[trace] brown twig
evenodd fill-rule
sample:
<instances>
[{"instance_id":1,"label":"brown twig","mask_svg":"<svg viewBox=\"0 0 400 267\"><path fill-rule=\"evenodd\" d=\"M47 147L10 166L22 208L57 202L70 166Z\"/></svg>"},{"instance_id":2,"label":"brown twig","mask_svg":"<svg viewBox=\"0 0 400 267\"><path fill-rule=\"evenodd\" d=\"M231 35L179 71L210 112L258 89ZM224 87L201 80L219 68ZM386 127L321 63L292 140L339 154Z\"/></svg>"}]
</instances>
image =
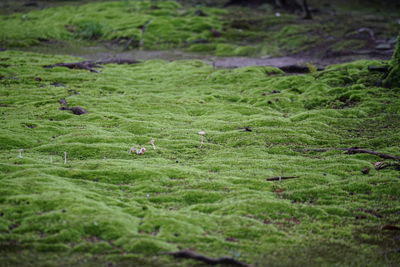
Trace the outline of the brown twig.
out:
<instances>
[{"instance_id":1,"label":"brown twig","mask_svg":"<svg viewBox=\"0 0 400 267\"><path fill-rule=\"evenodd\" d=\"M266 181L277 181L291 179L298 178L301 176L279 176L275 177L267 178Z\"/></svg>"},{"instance_id":2,"label":"brown twig","mask_svg":"<svg viewBox=\"0 0 400 267\"><path fill-rule=\"evenodd\" d=\"M139 61L128 59L107 59L109 60L88 61L77 62L67 63L58 63L56 64L43 66L44 68L65 67L69 68L70 69L80 69L89 70L89 71L98 73L99 71L93 68L97 68L102 67L99 65L108 64L135 64L139 63Z\"/></svg>"},{"instance_id":3,"label":"brown twig","mask_svg":"<svg viewBox=\"0 0 400 267\"><path fill-rule=\"evenodd\" d=\"M99 73L97 72L100 72L93 68L101 67L99 65L94 62L90 61L81 61L83 62L64 63L59 63L51 65L47 65L43 67L45 68L64 67L66 67L70 69L79 69L90 70L88 71Z\"/></svg>"},{"instance_id":4,"label":"brown twig","mask_svg":"<svg viewBox=\"0 0 400 267\"><path fill-rule=\"evenodd\" d=\"M174 252L168 252L163 254L165 254L173 256L177 258L183 258L197 260L205 263L211 265L224 264L234 266L246 267L250 267L251 265L241 262L232 258L227 257L215 258L211 258L207 256L205 256L191 250L180 250L182 251Z\"/></svg>"},{"instance_id":5,"label":"brown twig","mask_svg":"<svg viewBox=\"0 0 400 267\"><path fill-rule=\"evenodd\" d=\"M373 165L375 165L375 169L378 170L382 170L388 168L394 168L396 170L400 170L400 164L396 163L379 162L378 162Z\"/></svg>"},{"instance_id":6,"label":"brown twig","mask_svg":"<svg viewBox=\"0 0 400 267\"><path fill-rule=\"evenodd\" d=\"M400 161L400 157L388 154L377 152L371 150L356 148L319 148L315 149L296 149L293 151L301 152L305 152L309 151L320 152L332 151L333 150L346 151L348 155L349 154L353 154L362 153L374 155L384 159L389 159L393 160Z\"/></svg>"}]
</instances>

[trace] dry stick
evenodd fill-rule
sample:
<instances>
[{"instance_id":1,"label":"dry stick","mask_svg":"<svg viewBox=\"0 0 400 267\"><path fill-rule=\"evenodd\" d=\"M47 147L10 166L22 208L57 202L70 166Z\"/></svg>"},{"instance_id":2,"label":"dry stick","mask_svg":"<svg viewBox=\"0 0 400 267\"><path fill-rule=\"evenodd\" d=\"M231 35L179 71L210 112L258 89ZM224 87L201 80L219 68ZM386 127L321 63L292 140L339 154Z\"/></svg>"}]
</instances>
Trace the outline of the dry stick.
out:
<instances>
[{"instance_id":1,"label":"dry stick","mask_svg":"<svg viewBox=\"0 0 400 267\"><path fill-rule=\"evenodd\" d=\"M400 157L388 154L377 152L371 150L356 148L318 148L316 149L294 149L294 151L301 152L313 151L316 152L323 152L330 151L334 150L345 151L349 154L353 154L362 153L374 155L384 159L389 159L393 160L400 161Z\"/></svg>"},{"instance_id":2,"label":"dry stick","mask_svg":"<svg viewBox=\"0 0 400 267\"><path fill-rule=\"evenodd\" d=\"M23 149L19 149L19 153L18 158L23 158L23 154L22 154L24 150Z\"/></svg>"},{"instance_id":3,"label":"dry stick","mask_svg":"<svg viewBox=\"0 0 400 267\"><path fill-rule=\"evenodd\" d=\"M173 252L168 252L163 254L171 255L177 258L184 258L197 260L205 263L211 265L224 264L233 266L250 267L251 265L241 262L232 258L227 257L215 258L211 258L207 256L205 256L191 250L181 250L183 251Z\"/></svg>"},{"instance_id":4,"label":"dry stick","mask_svg":"<svg viewBox=\"0 0 400 267\"><path fill-rule=\"evenodd\" d=\"M388 168L395 168L396 170L400 170L400 164L392 163L382 163L375 167L375 169L380 170Z\"/></svg>"},{"instance_id":5,"label":"dry stick","mask_svg":"<svg viewBox=\"0 0 400 267\"><path fill-rule=\"evenodd\" d=\"M43 66L44 68L65 67L69 68L70 69L83 69L98 73L99 71L93 68L95 68L102 67L98 65L105 64L135 64L139 63L139 61L128 59L107 59L109 60L88 61L77 62L67 63L58 63L56 64Z\"/></svg>"},{"instance_id":6,"label":"dry stick","mask_svg":"<svg viewBox=\"0 0 400 267\"><path fill-rule=\"evenodd\" d=\"M289 179L300 178L300 176L277 176L279 177L275 177L267 178L266 181L277 181Z\"/></svg>"},{"instance_id":7,"label":"dry stick","mask_svg":"<svg viewBox=\"0 0 400 267\"><path fill-rule=\"evenodd\" d=\"M93 68L97 67L101 67L99 65L92 61L81 61L83 62L64 63L59 63L51 65L47 65L43 67L45 68L64 67L66 67L70 69L83 69L98 73L100 71L98 71Z\"/></svg>"}]
</instances>

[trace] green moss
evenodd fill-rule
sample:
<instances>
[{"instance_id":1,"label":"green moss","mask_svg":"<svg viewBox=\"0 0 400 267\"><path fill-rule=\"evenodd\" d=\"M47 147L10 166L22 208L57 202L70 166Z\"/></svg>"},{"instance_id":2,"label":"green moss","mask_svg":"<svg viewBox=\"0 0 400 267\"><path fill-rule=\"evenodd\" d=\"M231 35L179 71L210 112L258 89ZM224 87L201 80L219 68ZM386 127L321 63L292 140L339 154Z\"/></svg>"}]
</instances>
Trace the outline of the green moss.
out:
<instances>
[{"instance_id":1,"label":"green moss","mask_svg":"<svg viewBox=\"0 0 400 267\"><path fill-rule=\"evenodd\" d=\"M255 54L260 50L256 47L252 46L240 46L229 44L223 44L217 43L219 44L194 44L190 46L187 50L191 52L210 52L216 55L217 56L250 56Z\"/></svg>"},{"instance_id":2,"label":"green moss","mask_svg":"<svg viewBox=\"0 0 400 267\"><path fill-rule=\"evenodd\" d=\"M384 81L383 81L385 86L399 88L400 86L400 37L397 38L397 43L390 65L389 71Z\"/></svg>"},{"instance_id":3,"label":"green moss","mask_svg":"<svg viewBox=\"0 0 400 267\"><path fill-rule=\"evenodd\" d=\"M100 40L115 47L126 48L142 48L152 50L175 48L186 48L190 51L212 53L219 56L276 56L297 53L314 48L323 56L325 52L346 52L350 49L361 49L367 45L367 41L359 40L363 33L354 30L354 25L359 25L359 29L367 28L375 31L378 39L390 39L399 31L399 25L393 22L390 16L381 21L375 21L369 14L365 15L341 13L330 15L317 16L311 21L302 20L296 15L282 14L278 17L273 9L225 8L212 8L199 5L193 8L186 3L181 4L176 1L124 0L122 1L103 1L99 3L78 4L71 6L67 5L28 12L0 16L0 45L4 47L27 47L46 44L51 47L55 39L60 46L66 43L81 41L87 45L88 40ZM343 36L349 39L343 40Z\"/></svg>"},{"instance_id":4,"label":"green moss","mask_svg":"<svg viewBox=\"0 0 400 267\"><path fill-rule=\"evenodd\" d=\"M346 51L350 50L351 51L357 50L365 47L367 43L365 40L343 40L341 41L336 43L331 46L330 49L331 50L334 52Z\"/></svg>"},{"instance_id":5,"label":"green moss","mask_svg":"<svg viewBox=\"0 0 400 267\"><path fill-rule=\"evenodd\" d=\"M276 265L277 259L286 264L308 262L316 266L338 264L346 266L372 264L376 266L399 260L396 255L382 256L392 239L381 243L383 233L373 234L365 230L398 223L400 183L395 169L374 170L373 163L384 160L372 155L350 155L338 151L297 153L297 148L334 147L363 147L382 152L398 155L400 143L400 102L396 90L375 87L381 76L369 73L368 67L378 61L361 61L328 67L325 71L299 76L285 76L281 70L270 67L252 67L218 70L200 60L171 62L152 60L133 65L105 65L99 73L63 68L45 69L43 65L81 60L77 58L8 51L0 52L0 61L9 66L0 69L0 92L2 99L0 145L0 261L16 266L30 260L52 265L85 262L89 264L106 263L166 266L192 266L194 262L174 259L161 253L189 248L213 257L230 256L252 264ZM89 113L78 117L59 108L59 98L66 98L70 104L83 106ZM300 176L295 179L267 182L266 178L277 176ZM127 152L133 147L137 148L145 146L148 150L143 156ZM54 87L52 82L62 82L66 87ZM205 130L203 145L198 133ZM148 142L155 138L156 151ZM71 89L78 91L80 95L69 95ZM367 175L360 172L367 167L371 169ZM19 158L19 149L24 149L23 158Z\"/></svg>"},{"instance_id":6,"label":"green moss","mask_svg":"<svg viewBox=\"0 0 400 267\"><path fill-rule=\"evenodd\" d=\"M248 56L253 54L257 51L257 47L247 46L237 46L226 44L218 44L216 47L215 54L218 56Z\"/></svg>"},{"instance_id":7,"label":"green moss","mask_svg":"<svg viewBox=\"0 0 400 267\"><path fill-rule=\"evenodd\" d=\"M78 28L77 28L75 33L79 38L90 39L96 39L100 38L103 34L103 27L100 23L93 21L83 21L78 23L77 24Z\"/></svg>"},{"instance_id":8,"label":"green moss","mask_svg":"<svg viewBox=\"0 0 400 267\"><path fill-rule=\"evenodd\" d=\"M210 38L210 28L219 29L222 25L218 18L222 12L215 9L207 9L208 17L202 17L182 12L182 6L176 2L171 1L159 2L154 5L149 1L136 1L122 2L112 2L94 3L76 6L66 6L46 9L38 11L33 11L26 14L14 14L0 17L0 27L5 30L0 32L0 44L8 46L27 46L39 43L44 40L68 40L75 38L112 40L116 39L123 40L141 40L145 48L156 49L182 46L185 42L205 38ZM142 35L140 28L146 24L146 32Z\"/></svg>"}]
</instances>

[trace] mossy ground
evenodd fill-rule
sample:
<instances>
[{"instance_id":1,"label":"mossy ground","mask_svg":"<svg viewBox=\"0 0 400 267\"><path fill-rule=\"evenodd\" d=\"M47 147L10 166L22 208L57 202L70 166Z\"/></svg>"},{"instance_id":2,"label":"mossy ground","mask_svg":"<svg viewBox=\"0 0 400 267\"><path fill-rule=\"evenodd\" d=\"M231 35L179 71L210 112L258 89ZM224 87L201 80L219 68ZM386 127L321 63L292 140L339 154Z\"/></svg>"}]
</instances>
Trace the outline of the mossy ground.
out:
<instances>
[{"instance_id":1,"label":"mossy ground","mask_svg":"<svg viewBox=\"0 0 400 267\"><path fill-rule=\"evenodd\" d=\"M398 231L381 230L383 225L400 225L400 173L394 169L375 170L373 163L384 160L365 154L348 155L339 151L299 153L293 149L323 147L360 147L400 155L400 103L398 86L388 89L377 86L383 75L367 71L368 65L387 64L379 61L362 61L329 67L324 71L301 76L287 76L278 69L267 67L249 67L229 70L215 69L201 61L174 61L151 60L134 65L105 65L99 73L62 68L46 69L44 65L82 60L77 58L7 50L0 55L0 266L109 265L136 266L194 266L197 262L173 259L161 253L189 248L210 256L229 256L257 266L392 266L400 263ZM17 13L0 17L0 44L9 48L28 46L45 42L80 40L113 43L128 48L160 49L182 47L190 51L211 52L219 56L295 53L321 46L336 54L354 48L366 49L372 43L355 31L362 27L377 29L377 38L391 38L400 26L386 21L393 16L353 17L343 14L329 18L321 16L310 22L289 14L275 15L275 11L238 8L224 10L199 6L193 8L170 1L113 1L51 8L23 14ZM88 110L88 114L77 116L60 109L59 98L65 98L72 106L79 105ZM264 180L273 176L301 176L296 179L273 182ZM147 147L145 155L128 154L129 148ZM200 130L207 131L203 145L198 134ZM157 151L148 143L153 137L156 141ZM366 167L371 169L368 174L361 173ZM69 161L64 163L64 151Z\"/></svg>"},{"instance_id":2,"label":"mossy ground","mask_svg":"<svg viewBox=\"0 0 400 267\"><path fill-rule=\"evenodd\" d=\"M363 61L333 66L324 71L302 76L285 76L280 70L268 67L251 67L229 70L218 70L200 61L170 61L152 60L133 65L105 65L99 73L63 68L45 69L43 65L80 60L76 58L10 51L0 52L0 108L1 116L0 139L0 265L93 265L115 263L122 265L193 266L196 262L174 259L159 253L188 247L210 256L229 256L259 266L307 265L312 266L387 266L400 263L398 232L381 230L384 224L398 225L400 221L400 173L393 169L375 170L372 164L383 159L365 154L350 155L335 151L320 153L299 153L292 149L323 147L359 147L399 155L400 137L400 88L386 89L375 85L382 75L369 72L366 66L382 62ZM59 98L66 98L71 106L79 105L88 110L88 114L77 116L59 109ZM301 178L276 182L266 182L267 177L294 175ZM128 154L132 146L147 146L145 155ZM200 130L206 131L204 145L197 134ZM152 137L156 140L157 151L148 144ZM367 174L360 172L367 167L372 170ZM68 163L64 163L64 151L68 156ZM251 127L252 132L244 131L242 127ZM24 150L20 159L19 148Z\"/></svg>"},{"instance_id":3,"label":"mossy ground","mask_svg":"<svg viewBox=\"0 0 400 267\"><path fill-rule=\"evenodd\" d=\"M102 2L71 6L64 6L34 11L22 14L17 13L1 17L1 24L0 43L7 46L28 46L51 40L92 39L110 40L117 41L123 45L127 45L149 49L169 48L179 46L186 42L210 38L211 34L210 30L220 28L221 22L217 19L222 10L210 8L203 8L208 16L195 16L196 9L184 9L179 3L172 1L115 1L113 2ZM141 32L145 26L144 34Z\"/></svg>"},{"instance_id":4,"label":"mossy ground","mask_svg":"<svg viewBox=\"0 0 400 267\"><path fill-rule=\"evenodd\" d=\"M204 52L219 56L277 56L302 53L306 51L318 51L318 56L352 53L356 50L374 49L376 40L384 40L395 37L400 29L400 25L396 23L397 15L393 10L383 12L373 8L358 8L357 12L340 9L346 4L335 4L328 8L317 1L312 5L321 8L314 15L314 20L304 20L297 14L291 14L265 6L258 8L231 7L223 9L199 5L194 6L182 4L174 1L121 0L110 2L100 2L78 5L68 5L23 13L15 13L0 16L0 45L4 47L24 47L62 41L81 40L95 40L124 49L161 49L180 48L192 52ZM369 32L366 28L373 32L373 37Z\"/></svg>"}]
</instances>

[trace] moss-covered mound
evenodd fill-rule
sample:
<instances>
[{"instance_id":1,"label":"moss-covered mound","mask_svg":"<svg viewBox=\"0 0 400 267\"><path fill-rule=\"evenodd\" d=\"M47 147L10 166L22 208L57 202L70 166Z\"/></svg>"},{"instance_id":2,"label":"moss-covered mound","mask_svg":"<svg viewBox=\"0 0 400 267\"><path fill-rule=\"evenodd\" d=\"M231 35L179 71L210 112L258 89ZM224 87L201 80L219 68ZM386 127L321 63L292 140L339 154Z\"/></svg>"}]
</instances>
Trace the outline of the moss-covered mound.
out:
<instances>
[{"instance_id":1,"label":"moss-covered mound","mask_svg":"<svg viewBox=\"0 0 400 267\"><path fill-rule=\"evenodd\" d=\"M387 89L374 86L381 74L368 73L367 65L380 63L364 61L332 67L323 72L302 76L284 76L280 70L267 67L252 67L230 70L217 70L200 61L149 61L134 65L105 65L99 73L57 67L49 70L41 66L80 59L10 51L0 52L0 263L8 265L51 264L104 264L110 262L156 266L181 265L193 266L194 262L178 260L159 253L189 248L210 256L230 256L245 262L269 266L295 264L314 266L339 264L344 265L376 266L399 263L399 246L394 229L400 224L400 175L395 166L375 171L376 162L391 162L369 154L345 154L341 151L315 152L298 152L293 149L310 148L362 147L395 155L400 155L400 109L399 88ZM60 108L60 98L65 98L70 106L82 106L89 113L78 116ZM278 176L299 176L298 178L272 182L265 179ZM132 147L148 149L143 155L129 152ZM156 151L148 142L155 139ZM202 138L199 131L207 132Z\"/></svg>"},{"instance_id":2,"label":"moss-covered mound","mask_svg":"<svg viewBox=\"0 0 400 267\"><path fill-rule=\"evenodd\" d=\"M384 81L384 84L389 87L400 87L400 33L397 40L397 45L391 61L389 71Z\"/></svg>"},{"instance_id":3,"label":"moss-covered mound","mask_svg":"<svg viewBox=\"0 0 400 267\"><path fill-rule=\"evenodd\" d=\"M179 3L172 1L116 1L114 2L104 2L73 6L65 6L35 11L24 14L14 14L0 17L0 43L7 46L26 46L37 44L42 41L51 40L89 39L114 40L133 47L143 47L149 49L159 49L179 46L186 42L202 39L209 39L212 35L211 29L221 29L221 22L217 19L223 11L210 8L202 8L208 13L204 16L196 15L196 9L183 9Z\"/></svg>"}]
</instances>

